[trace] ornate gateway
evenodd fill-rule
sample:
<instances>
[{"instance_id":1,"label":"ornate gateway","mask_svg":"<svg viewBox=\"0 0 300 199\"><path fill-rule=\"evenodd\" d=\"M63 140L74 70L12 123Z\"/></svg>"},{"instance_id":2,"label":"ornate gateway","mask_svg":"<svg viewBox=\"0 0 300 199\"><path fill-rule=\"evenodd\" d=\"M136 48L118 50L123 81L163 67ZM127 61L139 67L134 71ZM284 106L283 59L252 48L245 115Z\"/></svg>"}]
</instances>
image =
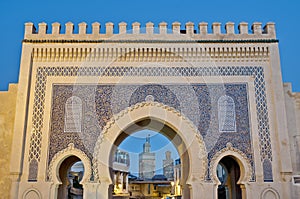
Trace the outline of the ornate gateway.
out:
<instances>
[{"instance_id":1,"label":"ornate gateway","mask_svg":"<svg viewBox=\"0 0 300 199\"><path fill-rule=\"evenodd\" d=\"M181 160L181 191L183 199L214 198L291 198L292 161L288 142L287 123L285 112L285 102L280 69L278 45L274 23L267 23L263 29L260 23L254 23L251 27L253 32L248 32L248 23L239 23L237 34L233 23L225 23L225 34L221 30L221 24L213 22L211 34L207 23L199 23L196 29L194 23L188 21L183 29L181 23L175 22L170 27L163 21L156 29L153 23L147 23L145 28L141 28L139 23L133 23L131 30L124 21L117 28L111 23L105 23L105 33L100 30L100 23L93 23L91 33L87 33L87 23L80 23L78 33L74 33L74 25L68 22L65 27L65 33L61 33L59 23L53 23L50 32L46 23L38 23L38 31L32 23L26 23L23 44L16 113L11 167L12 185L11 197L28 199L37 198L65 198L70 184L78 186L77 190L87 199L105 199L112 198L111 188L113 181L111 171L112 159L116 146L129 135L140 129L149 128L161 133L171 140L177 149ZM66 177L72 163L82 161L84 170L79 186ZM221 167L226 174L227 178L223 182L218 172ZM223 187L226 192L221 196Z\"/></svg>"}]
</instances>

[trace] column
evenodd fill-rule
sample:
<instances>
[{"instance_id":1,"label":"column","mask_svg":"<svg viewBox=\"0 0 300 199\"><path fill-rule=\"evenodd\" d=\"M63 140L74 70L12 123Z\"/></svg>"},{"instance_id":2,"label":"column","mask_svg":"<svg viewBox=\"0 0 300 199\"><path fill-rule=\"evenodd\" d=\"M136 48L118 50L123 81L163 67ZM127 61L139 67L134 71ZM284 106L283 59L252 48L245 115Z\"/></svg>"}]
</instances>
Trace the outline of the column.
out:
<instances>
[{"instance_id":1,"label":"column","mask_svg":"<svg viewBox=\"0 0 300 199\"><path fill-rule=\"evenodd\" d=\"M18 173L14 174L11 174L11 182L12 180L11 185L11 197L12 199L16 199L18 198L19 186L19 179L20 177Z\"/></svg>"},{"instance_id":2,"label":"column","mask_svg":"<svg viewBox=\"0 0 300 199\"><path fill-rule=\"evenodd\" d=\"M225 186L225 190L226 198L229 198L229 191L227 186Z\"/></svg>"},{"instance_id":3,"label":"column","mask_svg":"<svg viewBox=\"0 0 300 199\"><path fill-rule=\"evenodd\" d=\"M247 198L246 189L245 185L241 184L240 186L242 194L242 199L246 199Z\"/></svg>"},{"instance_id":4,"label":"column","mask_svg":"<svg viewBox=\"0 0 300 199\"><path fill-rule=\"evenodd\" d=\"M128 193L128 172L126 175L126 193Z\"/></svg>"},{"instance_id":5,"label":"column","mask_svg":"<svg viewBox=\"0 0 300 199\"><path fill-rule=\"evenodd\" d=\"M90 182L88 183L84 183L83 186L83 198L87 198L85 199L92 198L98 198L97 196L97 192L100 186L100 183L96 183ZM108 194L106 197L102 197L103 199L108 197Z\"/></svg>"},{"instance_id":6,"label":"column","mask_svg":"<svg viewBox=\"0 0 300 199\"><path fill-rule=\"evenodd\" d=\"M120 191L123 192L123 187L124 177L123 172L120 173L120 177L121 187L120 185L121 189Z\"/></svg>"},{"instance_id":7,"label":"column","mask_svg":"<svg viewBox=\"0 0 300 199\"><path fill-rule=\"evenodd\" d=\"M114 170L114 180L113 178L114 191L117 187L117 174Z\"/></svg>"},{"instance_id":8,"label":"column","mask_svg":"<svg viewBox=\"0 0 300 199\"><path fill-rule=\"evenodd\" d=\"M109 196L109 192L108 194L109 188L110 183L109 183L105 181L101 181L101 182L98 189L97 190L97 196L96 198L99 199L107 199ZM96 197L85 197L88 198L94 198Z\"/></svg>"}]
</instances>

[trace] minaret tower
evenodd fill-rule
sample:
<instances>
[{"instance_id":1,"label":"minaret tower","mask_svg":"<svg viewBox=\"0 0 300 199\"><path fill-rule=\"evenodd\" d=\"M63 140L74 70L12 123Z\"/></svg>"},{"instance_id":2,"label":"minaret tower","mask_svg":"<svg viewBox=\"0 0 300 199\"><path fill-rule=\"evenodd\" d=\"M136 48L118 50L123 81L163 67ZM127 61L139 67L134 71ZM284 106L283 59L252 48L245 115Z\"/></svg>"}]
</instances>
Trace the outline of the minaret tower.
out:
<instances>
[{"instance_id":1,"label":"minaret tower","mask_svg":"<svg viewBox=\"0 0 300 199\"><path fill-rule=\"evenodd\" d=\"M146 180L147 179L151 179L155 174L155 153L151 153L150 135L149 134L146 138L146 142L143 145L143 152L139 154L139 177Z\"/></svg>"},{"instance_id":2,"label":"minaret tower","mask_svg":"<svg viewBox=\"0 0 300 199\"><path fill-rule=\"evenodd\" d=\"M171 157L171 152L169 151L167 151L165 152L166 158L167 159L163 160L163 172L164 176L168 178L169 179L173 180L174 176L174 162L172 158Z\"/></svg>"}]
</instances>

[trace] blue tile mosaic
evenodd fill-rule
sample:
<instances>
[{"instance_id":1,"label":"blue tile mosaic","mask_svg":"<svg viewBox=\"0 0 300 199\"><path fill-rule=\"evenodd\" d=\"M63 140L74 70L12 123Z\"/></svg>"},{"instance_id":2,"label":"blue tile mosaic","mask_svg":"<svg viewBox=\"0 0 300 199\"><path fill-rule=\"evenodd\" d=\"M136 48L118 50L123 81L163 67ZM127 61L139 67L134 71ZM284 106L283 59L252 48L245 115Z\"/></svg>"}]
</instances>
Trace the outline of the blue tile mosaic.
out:
<instances>
[{"instance_id":1,"label":"blue tile mosaic","mask_svg":"<svg viewBox=\"0 0 300 199\"><path fill-rule=\"evenodd\" d=\"M31 135L29 158L29 162L36 160L40 162L41 144L41 130L43 126L45 89L47 78L49 76L145 76L240 76L238 75L255 77L254 85L255 87L255 94L257 113L260 142L260 151L262 161L266 159L272 161L272 154L269 129L268 112L266 104L266 98L264 74L262 67L187 67L172 67L168 68L160 67L88 67L82 68L75 66L70 67L39 67L37 70L37 79L35 85L35 91L32 126L37 132ZM230 136L225 133L216 136L217 131L213 130L216 126L214 120L217 116L215 108L216 97L219 89L216 85L203 85L199 87L193 84L194 93L217 93L213 96L206 94L197 94L199 104L211 104L204 109L199 107L199 115L189 111L189 109L173 100L168 104L168 98L172 98L172 94L162 87L170 87L168 86L150 85L165 92L161 101L179 110L189 118L196 124L204 123L201 121L207 121L202 125L197 125L209 149L209 158L221 147ZM120 100L114 101L114 89L107 88L107 90L101 91L96 95L104 96L109 96L108 93L112 93L112 99L95 97L98 105L102 103L107 107L111 106L111 109L102 108L97 106L97 114L109 115L117 112L142 99L143 98L137 96L129 102ZM225 89L227 95L232 96L236 103L237 128L237 132L241 132L241 135L248 134L244 123L250 122L243 117L243 110L238 107L240 103L246 100L237 94L246 90L246 86L238 88L234 85L227 85ZM93 132L101 132L101 127L108 121L110 117L96 118L92 116L96 107L89 107L91 103L94 99L89 99L85 102L84 109L84 120L92 120L94 123L84 121L84 132L91 128ZM244 139L238 138L231 139L233 146L246 153L248 157L252 156L251 151L246 136L240 136ZM92 143L88 148L82 141L75 144L80 148L86 147L85 151L90 151L93 147ZM66 140L70 141L79 140L75 135L66 135ZM179 95L171 89L180 102L184 101L182 96ZM150 92L151 88L148 86L146 89L149 95L153 95L154 91ZM61 147L54 144L50 151L52 153L54 149ZM217 144L211 144L211 136L215 141L218 138ZM244 148L240 149L237 143L245 144ZM95 139L94 135L90 134L90 139ZM118 104L121 106L113 106L109 103ZM269 172L272 177L272 171L268 170L263 172ZM51 127L54 133L56 127ZM94 89L99 90L94 86L90 86ZM131 86L131 88L136 90L135 86ZM51 112L55 113L55 107ZM157 100L157 96L152 96ZM31 170L36 168L30 167ZM185 86L181 85L182 89ZM269 167L264 168L269 170Z\"/></svg>"},{"instance_id":2,"label":"blue tile mosaic","mask_svg":"<svg viewBox=\"0 0 300 199\"><path fill-rule=\"evenodd\" d=\"M146 85L119 85L117 90L114 85L78 85L74 86L70 85L53 85L53 94L52 115L50 141L49 162L57 152L67 147L70 142L74 143L76 147L82 150L92 159L93 149L98 136L103 128L112 116L114 111L119 110L119 105L126 107L145 101L146 97L151 95L155 101L165 104L178 110L188 117L197 126L205 141L208 151L208 159L211 160L214 155L220 150L225 147L228 142L232 143L234 147L245 153L254 167L251 143L248 111L247 84L210 84L174 85L165 85L150 84ZM83 127L83 132L79 133L64 132L64 106L68 98L74 95L82 99L84 108L83 116L84 120ZM237 130L236 132L226 132L220 133L218 127L218 111L217 107L218 99L225 94L233 98L235 103ZM193 112L188 112L187 106L191 105L187 102L189 98L182 98L178 99L174 91L178 93L185 93L189 89L193 92L196 97L198 107L194 107ZM112 100L113 93L123 89L129 97L118 95L118 100ZM120 104L115 102L120 100Z\"/></svg>"}]
</instances>

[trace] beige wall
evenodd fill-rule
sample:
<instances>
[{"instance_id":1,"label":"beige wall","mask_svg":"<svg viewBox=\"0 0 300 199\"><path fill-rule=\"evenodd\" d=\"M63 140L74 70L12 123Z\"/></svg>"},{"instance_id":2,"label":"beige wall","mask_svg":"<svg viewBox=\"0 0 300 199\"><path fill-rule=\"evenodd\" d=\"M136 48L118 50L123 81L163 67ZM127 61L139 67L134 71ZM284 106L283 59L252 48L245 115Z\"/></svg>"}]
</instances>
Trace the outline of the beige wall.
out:
<instances>
[{"instance_id":1,"label":"beige wall","mask_svg":"<svg viewBox=\"0 0 300 199\"><path fill-rule=\"evenodd\" d=\"M9 84L9 91L0 92L0 166L1 164L0 171L0 188L1 198L9 198L11 185L9 176L9 172L11 152L11 147L13 134L13 130L15 115L16 100L17 92L17 84Z\"/></svg>"},{"instance_id":2,"label":"beige wall","mask_svg":"<svg viewBox=\"0 0 300 199\"><path fill-rule=\"evenodd\" d=\"M293 176L299 176L300 174L300 120L300 108L299 103L300 97L300 93L296 93L292 92L292 86L289 82L284 84L285 98L285 106L287 115L288 127L288 131L290 142L290 147L291 155L293 170ZM299 184L297 185L293 185L291 189L292 197L293 198L298 198L300 194L300 188Z\"/></svg>"},{"instance_id":3,"label":"beige wall","mask_svg":"<svg viewBox=\"0 0 300 199\"><path fill-rule=\"evenodd\" d=\"M299 150L300 144L299 146L300 128L299 119L300 108L298 103L299 93L293 93L292 91L292 87L290 83L286 83L284 84L285 96L285 104L287 116L288 126L288 131L289 135L292 160L293 172L294 176L295 174L299 175L300 173L300 157Z\"/></svg>"}]
</instances>

